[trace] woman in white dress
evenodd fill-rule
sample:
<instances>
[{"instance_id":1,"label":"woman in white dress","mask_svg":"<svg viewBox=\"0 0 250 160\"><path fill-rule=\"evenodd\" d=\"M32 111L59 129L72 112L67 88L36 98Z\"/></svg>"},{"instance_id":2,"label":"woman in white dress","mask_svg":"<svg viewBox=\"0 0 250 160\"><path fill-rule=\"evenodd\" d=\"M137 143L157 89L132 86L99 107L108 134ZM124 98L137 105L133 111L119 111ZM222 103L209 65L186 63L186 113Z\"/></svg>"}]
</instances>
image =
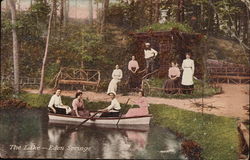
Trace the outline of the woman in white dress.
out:
<instances>
[{"instance_id":1,"label":"woman in white dress","mask_svg":"<svg viewBox=\"0 0 250 160\"><path fill-rule=\"evenodd\" d=\"M117 90L117 83L120 82L123 76L122 70L120 68L119 70L119 65L116 65L114 71L113 69L112 78L113 78L110 82L108 87L107 94L111 93L112 92L116 94Z\"/></svg>"},{"instance_id":2,"label":"woman in white dress","mask_svg":"<svg viewBox=\"0 0 250 160\"><path fill-rule=\"evenodd\" d=\"M61 90L59 89L57 89L56 92L51 98L49 102L49 105L48 106L50 111L51 111L58 114L70 114L71 112L71 108L68 106L63 104L61 98Z\"/></svg>"},{"instance_id":3,"label":"woman in white dress","mask_svg":"<svg viewBox=\"0 0 250 160\"><path fill-rule=\"evenodd\" d=\"M186 58L187 59L183 60L182 66L183 72L181 84L182 84L184 89L183 93L190 93L192 92L193 84L194 84L193 80L194 70L195 69L194 66L194 62L191 58L190 60L190 53L186 53Z\"/></svg>"}]
</instances>

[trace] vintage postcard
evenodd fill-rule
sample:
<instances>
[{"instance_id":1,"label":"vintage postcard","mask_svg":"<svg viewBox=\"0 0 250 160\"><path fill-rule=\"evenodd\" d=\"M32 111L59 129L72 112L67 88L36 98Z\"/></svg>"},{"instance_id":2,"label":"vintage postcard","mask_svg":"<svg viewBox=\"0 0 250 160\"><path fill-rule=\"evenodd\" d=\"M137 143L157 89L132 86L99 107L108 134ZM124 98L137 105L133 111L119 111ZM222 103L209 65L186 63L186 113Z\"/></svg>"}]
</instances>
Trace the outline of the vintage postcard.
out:
<instances>
[{"instance_id":1,"label":"vintage postcard","mask_svg":"<svg viewBox=\"0 0 250 160\"><path fill-rule=\"evenodd\" d=\"M0 158L9 159L149 159L188 160L249 160L249 125L250 39L250 0L1 0L1 53L0 60L1 76L0 117Z\"/></svg>"}]
</instances>

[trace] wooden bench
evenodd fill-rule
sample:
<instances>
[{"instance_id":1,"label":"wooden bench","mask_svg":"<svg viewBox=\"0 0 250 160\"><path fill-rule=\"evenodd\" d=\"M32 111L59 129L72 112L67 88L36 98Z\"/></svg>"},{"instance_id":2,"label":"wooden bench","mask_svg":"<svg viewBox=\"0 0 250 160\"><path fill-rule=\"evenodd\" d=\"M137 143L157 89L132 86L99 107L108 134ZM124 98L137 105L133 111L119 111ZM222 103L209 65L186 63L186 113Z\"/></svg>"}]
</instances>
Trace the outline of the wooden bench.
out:
<instances>
[{"instance_id":1,"label":"wooden bench","mask_svg":"<svg viewBox=\"0 0 250 160\"><path fill-rule=\"evenodd\" d=\"M67 68L63 67L65 68L61 68L57 75L56 75L54 88L58 87L60 85L82 85L84 89L84 86L92 86L96 88L96 92L97 91L100 83L100 71L98 70L85 69L71 68Z\"/></svg>"}]
</instances>

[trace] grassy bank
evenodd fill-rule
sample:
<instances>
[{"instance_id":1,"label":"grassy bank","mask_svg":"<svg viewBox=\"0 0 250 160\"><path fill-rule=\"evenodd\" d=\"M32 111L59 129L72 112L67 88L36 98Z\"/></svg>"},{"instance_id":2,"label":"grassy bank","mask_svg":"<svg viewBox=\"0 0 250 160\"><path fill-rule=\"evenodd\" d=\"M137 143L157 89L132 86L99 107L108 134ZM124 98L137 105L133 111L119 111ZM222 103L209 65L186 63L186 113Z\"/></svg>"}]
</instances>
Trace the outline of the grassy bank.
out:
<instances>
[{"instance_id":1,"label":"grassy bank","mask_svg":"<svg viewBox=\"0 0 250 160\"><path fill-rule=\"evenodd\" d=\"M225 159L230 160L234 160L238 158L237 153L239 146L239 142L236 121L236 119L229 118L216 116L214 115L207 114L201 115L203 114L194 112L183 110L168 106L164 105L151 105L150 110L154 117L153 119L153 123L170 129L183 135L187 139L193 140L200 144L203 150L202 155L203 158L209 160L221 160Z\"/></svg>"},{"instance_id":2,"label":"grassy bank","mask_svg":"<svg viewBox=\"0 0 250 160\"><path fill-rule=\"evenodd\" d=\"M184 138L196 141L203 149L202 154L202 158L209 160L223 160L221 159L233 160L237 159L237 153L239 145L238 133L237 130L236 119L216 116L208 114L204 114L193 112L175 108L166 105L162 105L150 104L150 111L153 115L152 124L157 125L168 128L173 131L182 134ZM20 95L21 99L27 102L34 107L46 107L51 95L41 95L26 93ZM86 101L85 103L87 108L90 110L96 110L108 105L108 102L92 102ZM62 97L63 103L67 105L70 105L72 101L72 97ZM127 111L129 107L133 106L122 104L123 113Z\"/></svg>"},{"instance_id":3,"label":"grassy bank","mask_svg":"<svg viewBox=\"0 0 250 160\"><path fill-rule=\"evenodd\" d=\"M192 94L166 94L164 91L156 90L151 89L150 94L149 92L148 96L156 97L171 98L181 99L192 98L196 98L207 97L212 96L216 94L218 94L222 91L218 88L214 88L210 86L208 85L210 84L205 83L203 87L202 81L194 80L194 90ZM148 82L151 88L152 87L163 88L163 87L165 80L166 79L152 78L154 79L150 79Z\"/></svg>"},{"instance_id":4,"label":"grassy bank","mask_svg":"<svg viewBox=\"0 0 250 160\"><path fill-rule=\"evenodd\" d=\"M20 99L26 102L30 105L37 108L46 107L47 107L48 104L51 97L52 96L48 94L38 95L40 94L35 94L24 92L18 96L19 98ZM85 100L85 106L88 110L95 111L99 109L107 107L109 104L110 106L110 102L91 102L87 100ZM72 97L62 96L62 100L63 104L70 106L71 106L73 98ZM139 107L136 105L129 105L121 104L122 109L121 112L124 113L130 108Z\"/></svg>"}]
</instances>

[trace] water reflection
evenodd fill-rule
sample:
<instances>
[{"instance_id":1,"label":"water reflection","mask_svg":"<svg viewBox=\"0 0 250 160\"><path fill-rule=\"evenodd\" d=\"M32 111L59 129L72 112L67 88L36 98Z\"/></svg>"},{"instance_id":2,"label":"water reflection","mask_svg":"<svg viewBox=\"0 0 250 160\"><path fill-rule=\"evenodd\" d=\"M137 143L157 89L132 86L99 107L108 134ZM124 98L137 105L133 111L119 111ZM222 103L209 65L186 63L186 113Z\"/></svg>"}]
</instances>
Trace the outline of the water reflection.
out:
<instances>
[{"instance_id":1,"label":"water reflection","mask_svg":"<svg viewBox=\"0 0 250 160\"><path fill-rule=\"evenodd\" d=\"M26 158L89 158L94 159L98 158L105 159L135 159L139 158L146 159L184 159L184 158L180 151L180 140L177 139L175 135L166 129L155 126L119 126L119 129L115 126L109 126L105 125L101 126L90 125L81 127L79 130L72 132L67 132L68 128L72 127L72 125L50 123L49 125L47 120L43 120L41 114L39 113L32 114L27 112L14 115L10 113L0 114L0 128L1 132L0 139L0 151L3 151L7 157ZM10 145L16 145L16 148L10 148Z\"/></svg>"}]
</instances>

